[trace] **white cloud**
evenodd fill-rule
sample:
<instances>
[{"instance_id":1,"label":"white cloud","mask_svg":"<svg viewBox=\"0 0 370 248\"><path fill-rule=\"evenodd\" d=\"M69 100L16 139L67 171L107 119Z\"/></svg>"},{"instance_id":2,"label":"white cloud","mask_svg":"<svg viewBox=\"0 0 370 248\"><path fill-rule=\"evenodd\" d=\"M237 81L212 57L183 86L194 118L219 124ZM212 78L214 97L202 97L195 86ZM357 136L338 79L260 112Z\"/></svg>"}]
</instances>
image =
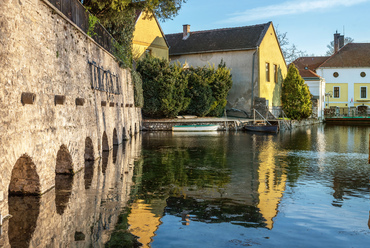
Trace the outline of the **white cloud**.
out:
<instances>
[{"instance_id":1,"label":"white cloud","mask_svg":"<svg viewBox=\"0 0 370 248\"><path fill-rule=\"evenodd\" d=\"M368 0L320 0L306 1L308 0L301 1L291 1L285 2L278 4L255 8L247 10L246 11L232 14L232 17L220 22L227 23L238 23L257 20L266 19L279 16L300 14L315 11L322 11L329 10L335 7L348 7L362 3L370 1Z\"/></svg>"}]
</instances>

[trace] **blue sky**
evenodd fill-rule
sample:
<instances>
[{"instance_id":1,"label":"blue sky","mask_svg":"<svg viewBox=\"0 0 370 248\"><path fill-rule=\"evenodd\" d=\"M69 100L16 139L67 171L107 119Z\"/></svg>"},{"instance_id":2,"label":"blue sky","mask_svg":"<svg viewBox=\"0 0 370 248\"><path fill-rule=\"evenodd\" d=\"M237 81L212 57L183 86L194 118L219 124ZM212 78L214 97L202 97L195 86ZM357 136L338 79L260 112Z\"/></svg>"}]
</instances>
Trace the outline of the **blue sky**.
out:
<instances>
[{"instance_id":1,"label":"blue sky","mask_svg":"<svg viewBox=\"0 0 370 248\"><path fill-rule=\"evenodd\" d=\"M281 32L286 32L290 43L296 45L298 49L317 56L324 55L327 50L327 46L333 39L333 35L337 29L342 35L344 30L345 35L353 38L355 42L370 42L370 0L289 0L285 1L275 0L187 0L176 17L172 20L161 22L161 26L165 34L176 33L182 32L182 24L191 24L191 31L195 31L222 28L244 26L264 23L272 21L275 27Z\"/></svg>"}]
</instances>

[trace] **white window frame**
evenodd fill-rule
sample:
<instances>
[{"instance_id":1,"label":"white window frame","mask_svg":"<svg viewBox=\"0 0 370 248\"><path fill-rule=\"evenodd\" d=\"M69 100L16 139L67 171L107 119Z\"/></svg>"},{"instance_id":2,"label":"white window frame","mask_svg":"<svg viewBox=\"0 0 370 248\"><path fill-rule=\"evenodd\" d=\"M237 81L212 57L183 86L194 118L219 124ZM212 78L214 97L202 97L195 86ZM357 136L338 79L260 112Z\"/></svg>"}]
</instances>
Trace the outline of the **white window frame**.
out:
<instances>
[{"instance_id":1,"label":"white window frame","mask_svg":"<svg viewBox=\"0 0 370 248\"><path fill-rule=\"evenodd\" d=\"M368 99L367 98L367 94L368 96L367 91L367 86L360 86L360 99ZM362 95L362 88L365 88L366 90L366 96L363 98Z\"/></svg>"},{"instance_id":2,"label":"white window frame","mask_svg":"<svg viewBox=\"0 0 370 248\"><path fill-rule=\"evenodd\" d=\"M341 95L341 91L340 86L333 86L333 98L339 99ZM339 90L339 92L338 97L335 97L335 88L338 88Z\"/></svg>"}]
</instances>

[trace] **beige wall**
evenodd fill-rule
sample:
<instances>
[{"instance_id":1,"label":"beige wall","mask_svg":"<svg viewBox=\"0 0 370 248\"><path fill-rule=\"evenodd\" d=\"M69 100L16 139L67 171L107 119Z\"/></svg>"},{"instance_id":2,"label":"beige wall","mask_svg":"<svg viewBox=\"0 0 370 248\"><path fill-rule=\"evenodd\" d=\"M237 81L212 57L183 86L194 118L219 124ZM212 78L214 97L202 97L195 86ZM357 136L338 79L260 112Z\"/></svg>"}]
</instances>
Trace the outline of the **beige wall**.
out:
<instances>
[{"instance_id":1,"label":"beige wall","mask_svg":"<svg viewBox=\"0 0 370 248\"><path fill-rule=\"evenodd\" d=\"M118 141L122 143L123 131L127 136L129 130L141 129L141 110L134 107L126 107L126 104L133 104L133 92L130 71L120 68L112 55L105 51L91 39L66 20L59 15L57 10L53 10L41 0L16 1L10 0L2 0L0 11L1 36L0 41L0 53L2 59L0 63L0 155L0 191L5 195L4 199L0 199L0 209L2 216L8 215L3 210L7 200L7 194L13 168L17 161L23 154L27 154L35 165L40 181L42 193L55 186L55 169L58 150L62 145L66 146L72 158L73 171L78 171L84 167L84 160L85 138L92 138L95 156L100 157L102 150L102 138L104 131L107 135L109 146L113 145L113 132L115 128L118 135ZM98 65L118 76L122 90L122 94L112 94L102 91L95 90L91 88L92 77L89 62L94 61ZM34 104L22 105L21 98L22 92L30 92L36 95ZM64 105L55 105L54 100L55 95L64 95L66 100ZM86 103L82 106L76 106L75 102L76 98L84 98ZM101 105L102 101L108 102L106 108ZM109 103L114 103L113 107L109 107Z\"/></svg>"},{"instance_id":2,"label":"beige wall","mask_svg":"<svg viewBox=\"0 0 370 248\"><path fill-rule=\"evenodd\" d=\"M246 51L238 51L224 52L212 53L196 54L176 56L171 56L171 63L178 61L182 64L186 63L190 66L204 66L215 65L215 68L221 62L221 58L226 63L226 67L230 68L231 70L233 85L229 93L227 107L228 109L233 108L249 111L251 104L251 92L252 87L251 80L252 80L253 54L256 50L250 50ZM255 83L255 89L257 88L258 66L258 59L256 55L254 79Z\"/></svg>"}]
</instances>

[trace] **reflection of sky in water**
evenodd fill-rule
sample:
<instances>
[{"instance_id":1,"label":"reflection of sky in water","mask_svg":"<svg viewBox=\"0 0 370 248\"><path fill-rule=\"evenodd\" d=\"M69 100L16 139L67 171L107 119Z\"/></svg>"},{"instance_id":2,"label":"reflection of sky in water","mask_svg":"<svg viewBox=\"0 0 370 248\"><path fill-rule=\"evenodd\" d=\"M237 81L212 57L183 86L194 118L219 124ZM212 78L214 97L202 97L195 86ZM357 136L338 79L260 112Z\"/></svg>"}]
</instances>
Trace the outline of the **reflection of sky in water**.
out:
<instances>
[{"instance_id":1,"label":"reflection of sky in water","mask_svg":"<svg viewBox=\"0 0 370 248\"><path fill-rule=\"evenodd\" d=\"M370 242L370 233L368 225L370 205L368 187L370 175L370 167L367 163L368 155L368 136L370 128L362 127L342 127L314 126L295 130L290 133L281 133L277 135L254 135L246 133L232 133L206 137L167 136L155 135L148 139L144 139L144 149L154 149L158 153L158 146L171 151L173 147L191 151L213 149L225 153L224 170L229 172L229 180L221 187L212 185L204 189L188 185L191 191L187 191L184 185L181 192L186 193L185 200L177 205L166 208L153 237L152 247L244 247L248 246L267 247L364 247ZM259 214L249 219L235 209L235 214L213 214L215 209L220 209L222 200L228 203L249 209L242 212L255 211ZM198 168L192 169L205 172L212 169L209 164L200 163ZM210 206L202 210L208 216L198 217L202 214L197 203L207 202ZM195 209L183 207L189 202L198 208L198 213L194 214ZM265 224L258 223L262 215ZM186 221L180 216L185 213ZM216 163L221 159L218 153ZM178 156L177 161L183 161ZM167 205L171 204L167 198Z\"/></svg>"}]
</instances>

